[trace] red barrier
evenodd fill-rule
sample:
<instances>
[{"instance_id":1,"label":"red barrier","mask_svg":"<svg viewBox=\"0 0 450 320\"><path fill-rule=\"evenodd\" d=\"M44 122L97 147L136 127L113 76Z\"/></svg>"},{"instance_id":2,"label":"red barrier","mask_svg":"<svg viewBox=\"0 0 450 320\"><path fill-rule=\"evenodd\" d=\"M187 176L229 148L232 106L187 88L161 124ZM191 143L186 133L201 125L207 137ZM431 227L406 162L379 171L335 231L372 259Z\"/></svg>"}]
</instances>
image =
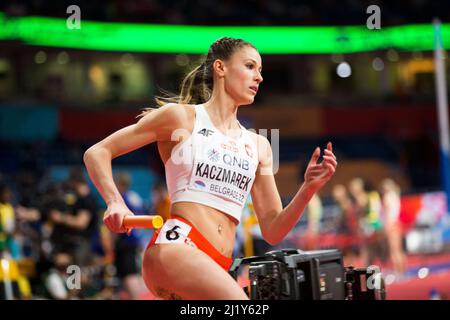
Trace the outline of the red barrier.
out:
<instances>
[{"instance_id":1,"label":"red barrier","mask_svg":"<svg viewBox=\"0 0 450 320\"><path fill-rule=\"evenodd\" d=\"M59 127L62 138L72 141L99 140L119 129L137 122L136 116L139 114L139 110L133 111L104 111L100 112L65 110L61 110L59 114Z\"/></svg>"}]
</instances>

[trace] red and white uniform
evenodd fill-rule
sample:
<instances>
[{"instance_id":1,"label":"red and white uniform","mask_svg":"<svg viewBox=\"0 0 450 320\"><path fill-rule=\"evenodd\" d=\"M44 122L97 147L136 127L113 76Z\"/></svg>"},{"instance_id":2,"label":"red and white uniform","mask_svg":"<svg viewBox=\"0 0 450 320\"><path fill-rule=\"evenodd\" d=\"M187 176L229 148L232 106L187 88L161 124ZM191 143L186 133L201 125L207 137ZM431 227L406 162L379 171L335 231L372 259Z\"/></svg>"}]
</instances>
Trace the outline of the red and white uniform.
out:
<instances>
[{"instance_id":1,"label":"red and white uniform","mask_svg":"<svg viewBox=\"0 0 450 320\"><path fill-rule=\"evenodd\" d=\"M253 184L258 163L258 155L255 143L251 138L249 133L239 122L241 134L237 140L226 136L214 126L204 106L200 104L195 106L196 117L193 131L188 139L175 147L165 165L167 186L172 203L183 201L199 203L215 208L227 214L240 221L243 209Z\"/></svg>"}]
</instances>

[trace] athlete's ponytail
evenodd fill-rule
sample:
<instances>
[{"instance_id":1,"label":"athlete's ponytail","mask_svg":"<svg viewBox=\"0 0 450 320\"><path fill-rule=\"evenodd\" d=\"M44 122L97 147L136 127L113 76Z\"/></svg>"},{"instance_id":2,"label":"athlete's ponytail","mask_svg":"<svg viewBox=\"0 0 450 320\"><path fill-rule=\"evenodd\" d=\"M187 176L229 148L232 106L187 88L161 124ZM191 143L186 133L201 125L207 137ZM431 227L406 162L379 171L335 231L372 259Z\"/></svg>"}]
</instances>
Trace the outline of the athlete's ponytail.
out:
<instances>
[{"instance_id":1,"label":"athlete's ponytail","mask_svg":"<svg viewBox=\"0 0 450 320\"><path fill-rule=\"evenodd\" d=\"M228 60L236 50L244 46L250 46L256 49L252 44L244 40L234 38L224 37L215 41L210 47L205 60L198 66L188 73L181 83L180 94L178 95L165 94L165 96L160 96L154 97L158 106L162 106L168 103L189 104L198 104L206 102L211 96L213 88L213 64L216 59ZM147 108L138 116L143 116L155 108Z\"/></svg>"}]
</instances>

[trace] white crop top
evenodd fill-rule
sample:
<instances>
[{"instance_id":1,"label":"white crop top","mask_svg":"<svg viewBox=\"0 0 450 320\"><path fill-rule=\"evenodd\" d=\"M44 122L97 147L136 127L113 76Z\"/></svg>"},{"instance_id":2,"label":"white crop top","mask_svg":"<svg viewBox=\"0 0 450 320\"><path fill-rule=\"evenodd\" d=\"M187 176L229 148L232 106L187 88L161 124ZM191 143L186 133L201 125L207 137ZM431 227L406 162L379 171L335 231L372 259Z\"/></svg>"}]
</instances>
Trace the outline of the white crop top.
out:
<instances>
[{"instance_id":1,"label":"white crop top","mask_svg":"<svg viewBox=\"0 0 450 320\"><path fill-rule=\"evenodd\" d=\"M184 201L203 204L219 210L231 216L240 221L243 209L253 184L258 163L258 155L255 143L251 138L249 132L239 123L241 130L241 135L239 139L234 139L226 136L214 126L204 106L195 104L195 122L193 131L189 137L173 149L171 156L166 162L165 166L167 187L172 203Z\"/></svg>"}]
</instances>

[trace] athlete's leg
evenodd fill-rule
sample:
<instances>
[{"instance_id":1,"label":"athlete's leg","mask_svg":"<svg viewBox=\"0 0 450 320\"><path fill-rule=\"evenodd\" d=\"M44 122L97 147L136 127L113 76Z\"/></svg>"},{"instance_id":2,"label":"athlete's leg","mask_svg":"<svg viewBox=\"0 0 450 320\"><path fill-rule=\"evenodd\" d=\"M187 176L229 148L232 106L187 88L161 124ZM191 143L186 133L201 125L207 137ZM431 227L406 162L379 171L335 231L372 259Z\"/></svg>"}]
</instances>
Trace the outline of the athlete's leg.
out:
<instances>
[{"instance_id":1,"label":"athlete's leg","mask_svg":"<svg viewBox=\"0 0 450 320\"><path fill-rule=\"evenodd\" d=\"M248 299L247 295L234 279L211 258L202 251L184 244L156 244L148 248L144 254L142 274L147 287L155 294L168 299L221 300L244 300Z\"/></svg>"}]
</instances>

